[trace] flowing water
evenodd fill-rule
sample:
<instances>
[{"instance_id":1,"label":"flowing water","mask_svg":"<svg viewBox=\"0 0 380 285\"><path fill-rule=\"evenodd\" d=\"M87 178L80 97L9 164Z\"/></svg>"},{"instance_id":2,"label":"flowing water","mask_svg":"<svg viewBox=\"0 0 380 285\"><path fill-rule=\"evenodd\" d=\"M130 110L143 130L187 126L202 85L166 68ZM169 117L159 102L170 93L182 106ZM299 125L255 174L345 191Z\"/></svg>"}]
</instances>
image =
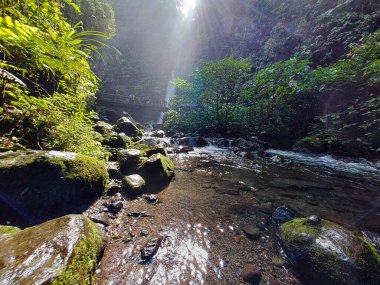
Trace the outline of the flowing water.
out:
<instances>
[{"instance_id":1,"label":"flowing water","mask_svg":"<svg viewBox=\"0 0 380 285\"><path fill-rule=\"evenodd\" d=\"M366 160L346 161L327 156L316 156L273 150L268 150L267 155L282 155L284 162L276 162L267 156L252 160L248 160L237 156L227 149L208 147L196 149L192 153L170 155L176 165L176 176L170 185L159 194L160 203L156 205L147 204L144 200L129 201L127 208L111 229L115 238L106 248L97 273L96 284L240 284L239 276L245 264L252 264L259 269L262 274L261 284L307 284L307 280L301 280L291 265L286 263L276 237L278 226L272 222L271 216L276 207L286 205L302 216L316 215L343 225L355 231L362 231L378 240L380 231L380 169ZM140 251L148 241L155 237L160 237L160 246L156 254L150 261L141 258ZM256 240L248 239L242 230L248 226L256 226L260 232L260 238ZM146 217L131 217L128 213L145 211ZM249 186L242 189L240 180Z\"/></svg>"}]
</instances>

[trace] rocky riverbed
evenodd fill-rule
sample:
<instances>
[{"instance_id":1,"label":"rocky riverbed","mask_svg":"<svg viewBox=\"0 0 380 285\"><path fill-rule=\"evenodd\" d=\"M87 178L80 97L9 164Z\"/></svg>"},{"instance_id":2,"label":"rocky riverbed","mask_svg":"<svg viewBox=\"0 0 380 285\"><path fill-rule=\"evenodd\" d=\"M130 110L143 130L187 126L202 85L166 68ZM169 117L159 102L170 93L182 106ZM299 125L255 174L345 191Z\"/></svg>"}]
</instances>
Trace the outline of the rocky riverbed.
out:
<instances>
[{"instance_id":1,"label":"rocky riverbed","mask_svg":"<svg viewBox=\"0 0 380 285\"><path fill-rule=\"evenodd\" d=\"M1 175L12 175L8 166L17 162L25 164L29 170L25 173L17 166L15 172L27 175L35 173L39 175L28 181L28 190L19 183L15 183L19 192L7 192L8 187L14 184L2 181L2 194L1 223L21 227L39 223L22 217L44 218L44 213L62 202L67 203L45 219L59 218L46 222L63 227L57 228L42 243L41 232L47 224L22 230L10 227L0 227L0 246L16 250L21 239L29 235L28 251L22 260L39 257L44 261L49 260L44 252L50 253L61 273L46 275L45 281L66 284L67 278L76 278L75 284L319 284L376 284L380 275L380 236L379 207L380 171L376 164L361 160L344 160L322 155L318 156L272 150L262 151L254 145L248 147L256 148L255 159L241 152L252 152L230 145L222 148L214 146L198 147L189 145L169 147L169 156L161 143L168 138L159 138L159 146L143 145L153 139L145 137L142 141L129 142L135 147L117 151L108 166L109 180L106 194L97 199L100 185L105 183L104 166L90 167L92 175L79 177L83 159L88 164L89 159L71 154L39 152L20 154L3 154ZM8 254L4 254L0 268L1 284L21 284L22 276L17 274ZM36 213L35 203L28 204L23 196L48 190L42 182L47 180L53 185L60 185L56 193L39 202ZM80 224L88 225L91 235L85 233L68 244L62 241L69 239L67 224L72 225L74 232L80 235ZM42 272L51 272L48 261L35 268L37 277ZM48 166L54 164L46 177L33 166ZM72 274L73 268L83 273L84 279ZM85 267L71 260L87 260ZM210 141L197 138L183 141L197 142ZM71 200L83 200L85 204L76 203L70 204ZM79 214L60 218L62 214ZM94 259L94 249L99 254ZM171 160L175 167L175 177ZM125 119L122 124L129 124Z\"/></svg>"}]
</instances>

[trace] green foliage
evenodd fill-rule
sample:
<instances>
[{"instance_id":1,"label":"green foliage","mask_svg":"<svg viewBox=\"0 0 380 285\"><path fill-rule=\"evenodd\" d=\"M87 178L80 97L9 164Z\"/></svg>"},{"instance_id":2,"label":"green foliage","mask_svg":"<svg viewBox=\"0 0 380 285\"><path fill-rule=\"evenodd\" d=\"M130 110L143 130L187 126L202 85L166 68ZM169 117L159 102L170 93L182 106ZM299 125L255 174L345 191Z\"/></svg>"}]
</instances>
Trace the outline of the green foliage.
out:
<instances>
[{"instance_id":1,"label":"green foliage","mask_svg":"<svg viewBox=\"0 0 380 285\"><path fill-rule=\"evenodd\" d=\"M62 12L64 7L72 7L76 13L80 11L77 5L70 0L60 1L34 1L28 0L3 8L3 15L0 19L0 33L2 41L0 45L0 52L5 55L0 63L1 72L0 79L1 96L0 105L3 110L0 114L1 135L7 137L18 136L25 145L33 148L37 147L42 148L74 151L102 158L105 158L105 151L97 141L97 137L92 131L91 113L88 108L94 100L98 85L98 79L91 69L89 62L92 54L105 35L95 31L78 31L79 25L72 27L65 19Z\"/></svg>"},{"instance_id":2,"label":"green foliage","mask_svg":"<svg viewBox=\"0 0 380 285\"><path fill-rule=\"evenodd\" d=\"M312 131L305 139L299 141L298 146L308 147L312 151L327 151L355 155L368 155L375 152L379 147L378 129L380 128L380 101L377 95L380 82L380 70L379 66L380 52L380 29L353 46L347 59L343 59L329 66L312 68L308 60L293 58L273 64L250 75L247 61L237 61L230 58L213 62L206 62L194 73L191 82L181 79L174 82L177 92L170 104L170 109L164 120L164 127L168 129L172 128L179 131L207 133L218 132L242 135L255 135L276 144L277 147L289 147Z\"/></svg>"},{"instance_id":3,"label":"green foliage","mask_svg":"<svg viewBox=\"0 0 380 285\"><path fill-rule=\"evenodd\" d=\"M223 132L231 130L233 122L233 115L236 111L238 96L238 92L248 77L249 72L252 68L249 60L236 60L232 58L228 58L218 61L212 61L204 62L200 68L194 73L191 82L182 79L178 79L173 83L178 92L171 101L170 106L172 110L167 114L164 122L165 128L180 128L186 131L199 132L205 132L209 130Z\"/></svg>"}]
</instances>

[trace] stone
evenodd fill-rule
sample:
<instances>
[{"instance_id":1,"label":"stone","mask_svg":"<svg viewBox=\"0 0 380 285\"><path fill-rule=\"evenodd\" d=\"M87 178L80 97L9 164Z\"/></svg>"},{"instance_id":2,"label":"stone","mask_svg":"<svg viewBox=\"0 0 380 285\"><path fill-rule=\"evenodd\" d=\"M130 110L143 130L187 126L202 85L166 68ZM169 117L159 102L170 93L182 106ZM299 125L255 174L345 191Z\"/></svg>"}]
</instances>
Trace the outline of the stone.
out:
<instances>
[{"instance_id":1,"label":"stone","mask_svg":"<svg viewBox=\"0 0 380 285\"><path fill-rule=\"evenodd\" d=\"M157 130L150 133L152 134L149 134L153 137L156 137L161 138L165 137L165 132L161 130Z\"/></svg>"},{"instance_id":2,"label":"stone","mask_svg":"<svg viewBox=\"0 0 380 285\"><path fill-rule=\"evenodd\" d=\"M259 268L255 266L252 264L246 264L243 268L242 273L241 271L240 277L242 280L251 284L257 284L260 282L262 275Z\"/></svg>"},{"instance_id":3,"label":"stone","mask_svg":"<svg viewBox=\"0 0 380 285\"><path fill-rule=\"evenodd\" d=\"M315 215L313 215L307 218L307 222L311 225L319 225L321 223L321 219L317 216Z\"/></svg>"},{"instance_id":4,"label":"stone","mask_svg":"<svg viewBox=\"0 0 380 285\"><path fill-rule=\"evenodd\" d=\"M121 117L121 118L117 120L114 126L115 131L124 133L128 136L133 137L141 136L142 135L142 131L139 129L137 127L129 118L125 117Z\"/></svg>"},{"instance_id":5,"label":"stone","mask_svg":"<svg viewBox=\"0 0 380 285\"><path fill-rule=\"evenodd\" d=\"M357 236L352 232L336 224L323 219L319 224L310 224L309 218L297 218L281 225L279 237L281 245L287 256L301 274L314 284L337 284L341 285L345 284L349 285L360 284L377 284L380 279L380 252L362 236Z\"/></svg>"},{"instance_id":6,"label":"stone","mask_svg":"<svg viewBox=\"0 0 380 285\"><path fill-rule=\"evenodd\" d=\"M165 147L161 145L153 145L155 146L144 144L139 142L139 143L132 144L131 147L140 151L142 156L149 157L153 155L153 154L157 154L159 153L166 157L167 153L167 152Z\"/></svg>"},{"instance_id":7,"label":"stone","mask_svg":"<svg viewBox=\"0 0 380 285\"><path fill-rule=\"evenodd\" d=\"M119 133L113 132L109 134L104 136L104 138L102 141L102 145L107 146L111 148L125 148L131 141L129 137L128 137L123 133L117 134Z\"/></svg>"},{"instance_id":8,"label":"stone","mask_svg":"<svg viewBox=\"0 0 380 285\"><path fill-rule=\"evenodd\" d=\"M132 174L134 175L125 176L122 181L122 191L127 194L127 195L132 197L136 197L142 194L142 192L145 188L145 181L141 176L137 174Z\"/></svg>"},{"instance_id":9,"label":"stone","mask_svg":"<svg viewBox=\"0 0 380 285\"><path fill-rule=\"evenodd\" d=\"M297 217L297 213L296 213L290 209L285 206L281 206L277 208L276 209L272 215L272 221L277 224L281 224L291 220Z\"/></svg>"},{"instance_id":10,"label":"stone","mask_svg":"<svg viewBox=\"0 0 380 285\"><path fill-rule=\"evenodd\" d=\"M28 224L36 224L50 219L70 213L79 211L88 206L98 197L102 195L105 191L108 180L108 175L105 163L90 157L74 153L53 151L32 151L30 152L24 152L0 154L0 195L7 198L7 204L12 206L20 217Z\"/></svg>"},{"instance_id":11,"label":"stone","mask_svg":"<svg viewBox=\"0 0 380 285\"><path fill-rule=\"evenodd\" d=\"M283 267L288 265L288 263L284 258L277 256L273 256L271 260L273 265L275 265L277 267Z\"/></svg>"},{"instance_id":12,"label":"stone","mask_svg":"<svg viewBox=\"0 0 380 285\"><path fill-rule=\"evenodd\" d=\"M243 231L249 239L256 240L258 240L260 238L261 234L260 230L257 227L249 225L250 226L245 226L243 227Z\"/></svg>"},{"instance_id":13,"label":"stone","mask_svg":"<svg viewBox=\"0 0 380 285\"><path fill-rule=\"evenodd\" d=\"M144 163L139 169L147 184L167 184L171 180L174 175L174 165L172 161L168 158L159 153L151 156Z\"/></svg>"},{"instance_id":14,"label":"stone","mask_svg":"<svg viewBox=\"0 0 380 285\"><path fill-rule=\"evenodd\" d=\"M148 214L144 211L140 212L134 212L128 213L128 217L137 218L147 217L150 215Z\"/></svg>"},{"instance_id":15,"label":"stone","mask_svg":"<svg viewBox=\"0 0 380 285\"><path fill-rule=\"evenodd\" d=\"M99 133L104 136L105 135L109 135L109 134L114 132L112 125L109 124L103 121L98 121L93 127L95 131Z\"/></svg>"},{"instance_id":16,"label":"stone","mask_svg":"<svg viewBox=\"0 0 380 285\"><path fill-rule=\"evenodd\" d=\"M111 196L122 191L122 181L120 180L114 179L110 179L109 184L107 186L107 195Z\"/></svg>"},{"instance_id":17,"label":"stone","mask_svg":"<svg viewBox=\"0 0 380 285\"><path fill-rule=\"evenodd\" d=\"M235 140L231 143L232 148L233 147L237 147L242 150L247 151L254 151L258 150L262 147L258 142L254 142L241 138L239 138Z\"/></svg>"},{"instance_id":18,"label":"stone","mask_svg":"<svg viewBox=\"0 0 380 285\"><path fill-rule=\"evenodd\" d=\"M157 204L159 203L158 196L153 194L145 194L141 197L149 204Z\"/></svg>"},{"instance_id":19,"label":"stone","mask_svg":"<svg viewBox=\"0 0 380 285\"><path fill-rule=\"evenodd\" d=\"M83 215L70 215L52 220L39 225L22 230L10 235L1 235L0 240L0 284L53 284L91 284L96 265L97 255L102 247L102 241L100 232L96 225Z\"/></svg>"},{"instance_id":20,"label":"stone","mask_svg":"<svg viewBox=\"0 0 380 285\"><path fill-rule=\"evenodd\" d=\"M157 252L160 246L162 241L162 237L161 236L150 239L146 244L145 244L141 250L141 258L144 259L149 259L153 257Z\"/></svg>"},{"instance_id":21,"label":"stone","mask_svg":"<svg viewBox=\"0 0 380 285\"><path fill-rule=\"evenodd\" d=\"M108 161L107 169L109 176L112 179L122 179L123 175L120 173L119 164L120 163L116 162L110 161L109 163Z\"/></svg>"},{"instance_id":22,"label":"stone","mask_svg":"<svg viewBox=\"0 0 380 285\"><path fill-rule=\"evenodd\" d=\"M116 215L117 214L122 210L123 206L123 202L121 201L113 201L115 202L111 202L108 206L108 211L111 213Z\"/></svg>"},{"instance_id":23,"label":"stone","mask_svg":"<svg viewBox=\"0 0 380 285\"><path fill-rule=\"evenodd\" d=\"M120 168L122 171L126 171L130 170L132 171L136 169L139 165L141 161L142 156L142 152L140 150L134 149L124 149L119 151L118 156L118 161Z\"/></svg>"}]
</instances>

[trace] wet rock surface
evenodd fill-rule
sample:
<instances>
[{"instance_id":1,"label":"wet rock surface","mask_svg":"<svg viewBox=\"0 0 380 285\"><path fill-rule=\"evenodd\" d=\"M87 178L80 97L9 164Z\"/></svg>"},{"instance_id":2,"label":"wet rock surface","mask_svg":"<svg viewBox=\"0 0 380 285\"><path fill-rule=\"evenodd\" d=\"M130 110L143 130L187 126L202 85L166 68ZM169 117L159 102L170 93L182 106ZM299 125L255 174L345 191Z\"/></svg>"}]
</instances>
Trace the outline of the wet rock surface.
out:
<instances>
[{"instance_id":1,"label":"wet rock surface","mask_svg":"<svg viewBox=\"0 0 380 285\"><path fill-rule=\"evenodd\" d=\"M69 284L63 282L78 282L75 284L89 284L95 267L97 254L100 250L102 243L99 230L87 218L82 215L69 215L8 235L0 235L0 284L4 285L13 284L51 284L55 279L64 283L60 284Z\"/></svg>"},{"instance_id":2,"label":"wet rock surface","mask_svg":"<svg viewBox=\"0 0 380 285\"><path fill-rule=\"evenodd\" d=\"M376 284L380 279L380 264L379 253L361 237L338 225L328 221L319 219L316 224L316 216L312 216L308 218L298 218L284 224L280 227L280 240L283 247L289 258L306 280L316 284Z\"/></svg>"},{"instance_id":3,"label":"wet rock surface","mask_svg":"<svg viewBox=\"0 0 380 285\"><path fill-rule=\"evenodd\" d=\"M141 176L137 174L132 174L134 175L125 176L122 181L122 192L131 197L136 197L142 195L146 185L144 180Z\"/></svg>"}]
</instances>

